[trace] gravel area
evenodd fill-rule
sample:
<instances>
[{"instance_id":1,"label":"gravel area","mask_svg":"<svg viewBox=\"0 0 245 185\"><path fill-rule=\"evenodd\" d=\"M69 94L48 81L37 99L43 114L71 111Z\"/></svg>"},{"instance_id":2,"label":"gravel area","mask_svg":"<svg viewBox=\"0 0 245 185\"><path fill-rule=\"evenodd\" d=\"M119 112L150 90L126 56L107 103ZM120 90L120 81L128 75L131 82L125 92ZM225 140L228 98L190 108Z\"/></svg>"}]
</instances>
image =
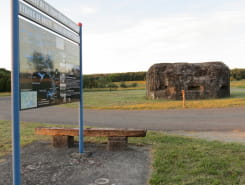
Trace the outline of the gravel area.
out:
<instances>
[{"instance_id":1,"label":"gravel area","mask_svg":"<svg viewBox=\"0 0 245 185\"><path fill-rule=\"evenodd\" d=\"M148 180L150 173L150 152L151 148L147 146L140 146L130 145L128 149L123 151L117 152L109 151L105 150L105 144L98 144L86 143L85 147L86 153L82 155L78 153L78 147L70 148L54 148L49 142L35 142L22 149L22 184L25 185L99 185L103 184L108 185L147 185ZM12 185L12 172L11 155L0 159L0 185Z\"/></svg>"}]
</instances>

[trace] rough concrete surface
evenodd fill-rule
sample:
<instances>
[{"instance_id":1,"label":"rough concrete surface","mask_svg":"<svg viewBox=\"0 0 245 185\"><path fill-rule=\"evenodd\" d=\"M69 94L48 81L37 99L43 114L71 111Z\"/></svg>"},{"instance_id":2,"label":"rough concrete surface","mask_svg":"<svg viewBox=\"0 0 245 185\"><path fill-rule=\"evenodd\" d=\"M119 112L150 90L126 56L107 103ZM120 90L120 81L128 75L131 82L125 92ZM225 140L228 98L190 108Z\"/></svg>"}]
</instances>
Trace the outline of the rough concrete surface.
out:
<instances>
[{"instance_id":1,"label":"rough concrete surface","mask_svg":"<svg viewBox=\"0 0 245 185\"><path fill-rule=\"evenodd\" d=\"M230 97L230 80L229 76L230 70L224 63L220 62L205 62L203 63L163 63L155 64L151 66L146 75L146 84L147 94L149 98L153 99L157 99L161 98L178 100L182 99L182 95L181 91L184 90L186 99L200 99L215 98Z\"/></svg>"},{"instance_id":2,"label":"rough concrete surface","mask_svg":"<svg viewBox=\"0 0 245 185\"><path fill-rule=\"evenodd\" d=\"M78 147L70 148L54 148L49 142L36 142L27 146L22 149L22 184L25 185L103 185L144 185L148 184L150 169L150 147L144 146L145 147L130 145L128 149L120 152L113 152L105 150L105 144L98 144L86 143L85 150L90 151L81 156L78 152ZM12 174L11 170L12 166L11 161L11 156L6 156L0 160L0 185L12 185Z\"/></svg>"}]
</instances>

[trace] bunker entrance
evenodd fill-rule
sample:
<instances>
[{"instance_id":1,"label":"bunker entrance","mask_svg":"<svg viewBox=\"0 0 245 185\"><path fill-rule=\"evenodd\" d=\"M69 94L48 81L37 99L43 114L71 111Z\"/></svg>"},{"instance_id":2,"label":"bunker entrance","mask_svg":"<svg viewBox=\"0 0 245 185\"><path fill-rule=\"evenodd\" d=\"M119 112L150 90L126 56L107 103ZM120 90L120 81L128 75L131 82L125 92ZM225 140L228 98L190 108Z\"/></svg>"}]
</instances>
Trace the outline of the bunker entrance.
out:
<instances>
[{"instance_id":1,"label":"bunker entrance","mask_svg":"<svg viewBox=\"0 0 245 185\"><path fill-rule=\"evenodd\" d=\"M188 86L188 90L193 91L200 91L201 89L201 87L199 86Z\"/></svg>"}]
</instances>

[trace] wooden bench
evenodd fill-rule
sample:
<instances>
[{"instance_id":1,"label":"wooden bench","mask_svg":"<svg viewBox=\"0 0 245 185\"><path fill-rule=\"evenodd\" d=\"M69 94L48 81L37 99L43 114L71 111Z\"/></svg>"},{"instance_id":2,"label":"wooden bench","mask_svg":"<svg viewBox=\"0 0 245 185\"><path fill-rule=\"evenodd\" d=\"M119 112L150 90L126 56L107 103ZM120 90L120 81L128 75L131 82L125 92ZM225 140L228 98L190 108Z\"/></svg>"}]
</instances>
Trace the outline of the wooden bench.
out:
<instances>
[{"instance_id":1,"label":"wooden bench","mask_svg":"<svg viewBox=\"0 0 245 185\"><path fill-rule=\"evenodd\" d=\"M110 150L122 150L126 148L128 144L128 137L145 137L146 135L147 130L141 129L126 129L106 128L85 128L83 131L84 136L97 137L108 137L107 149ZM41 127L37 127L39 128L35 128L35 134L40 135L48 135L53 136L53 146L56 147L70 147L74 146L74 136L79 136L79 128L57 128Z\"/></svg>"}]
</instances>

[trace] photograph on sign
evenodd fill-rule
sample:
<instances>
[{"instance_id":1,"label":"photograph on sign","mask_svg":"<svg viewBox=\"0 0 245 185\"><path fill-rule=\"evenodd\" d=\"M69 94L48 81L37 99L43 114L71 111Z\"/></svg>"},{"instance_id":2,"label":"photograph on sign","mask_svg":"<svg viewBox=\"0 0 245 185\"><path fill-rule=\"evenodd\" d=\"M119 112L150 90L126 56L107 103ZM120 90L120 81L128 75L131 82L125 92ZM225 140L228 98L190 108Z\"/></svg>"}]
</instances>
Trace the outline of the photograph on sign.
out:
<instances>
[{"instance_id":1,"label":"photograph on sign","mask_svg":"<svg viewBox=\"0 0 245 185\"><path fill-rule=\"evenodd\" d=\"M24 19L20 19L20 28L19 32L20 36L20 77L21 103L21 109L28 109L37 107L46 106L79 101L80 95L80 80L79 45L52 32ZM34 98L37 97L36 104ZM29 93L30 97L26 98Z\"/></svg>"}]
</instances>

